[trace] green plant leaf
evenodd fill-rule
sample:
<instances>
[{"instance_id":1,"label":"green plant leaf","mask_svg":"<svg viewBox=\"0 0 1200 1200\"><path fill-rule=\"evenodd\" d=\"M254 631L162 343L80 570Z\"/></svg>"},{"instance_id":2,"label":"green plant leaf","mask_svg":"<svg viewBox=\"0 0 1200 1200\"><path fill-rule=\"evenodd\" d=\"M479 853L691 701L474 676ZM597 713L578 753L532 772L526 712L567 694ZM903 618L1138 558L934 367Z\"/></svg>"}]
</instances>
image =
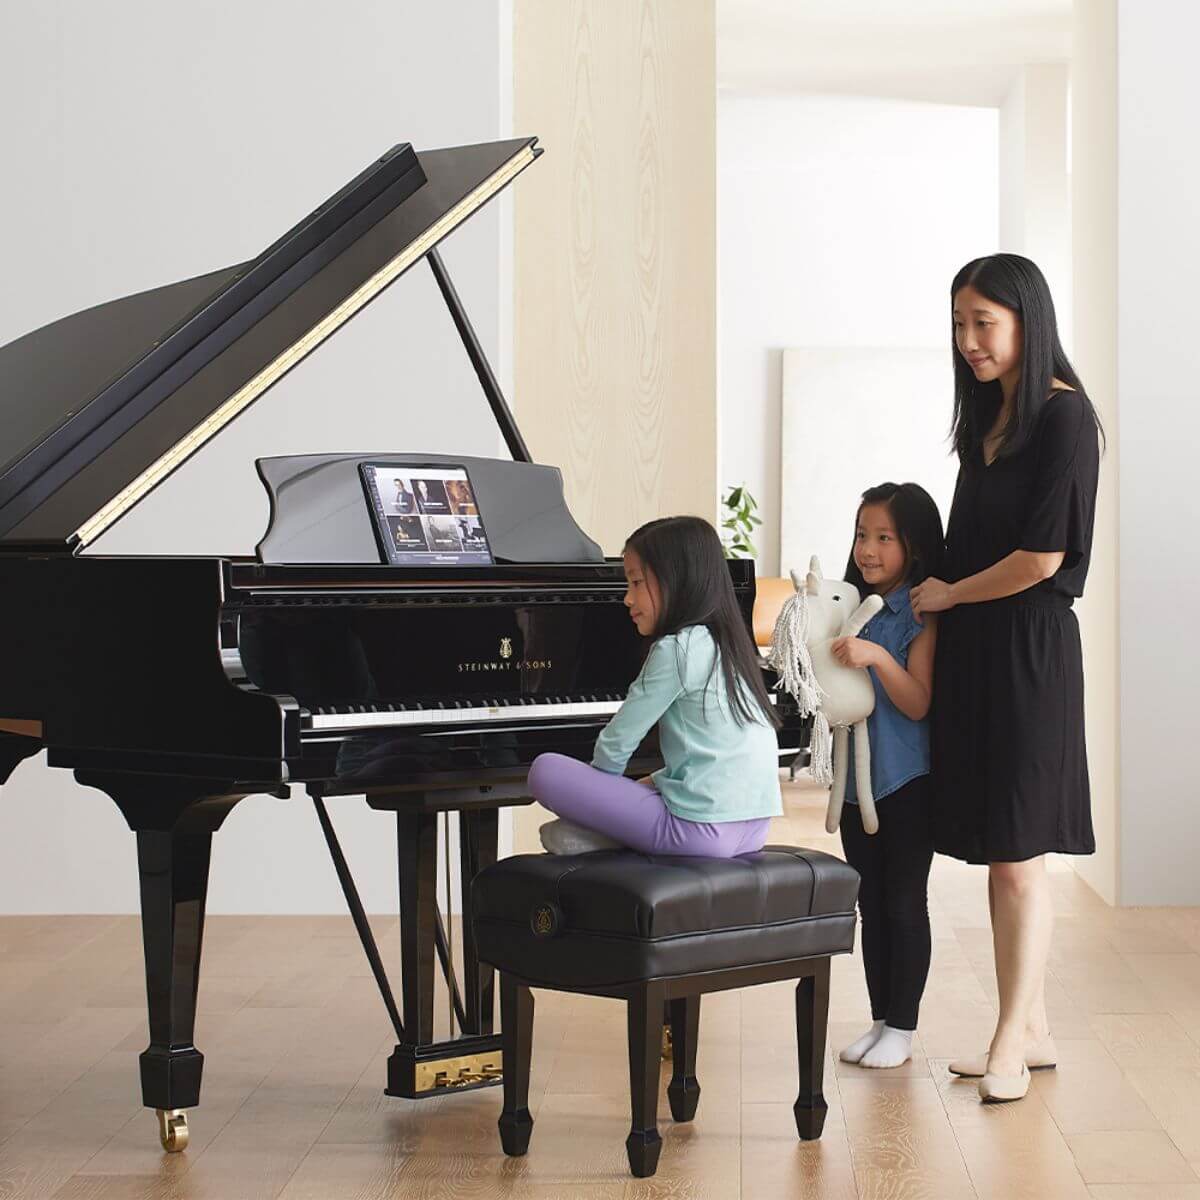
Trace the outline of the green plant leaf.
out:
<instances>
[{"instance_id":1,"label":"green plant leaf","mask_svg":"<svg viewBox=\"0 0 1200 1200\"><path fill-rule=\"evenodd\" d=\"M763 523L755 514L759 504L743 484L729 486L724 492L721 502L724 514L719 526L724 532L722 536L723 551L726 558L755 558L758 552L751 536L753 529Z\"/></svg>"}]
</instances>

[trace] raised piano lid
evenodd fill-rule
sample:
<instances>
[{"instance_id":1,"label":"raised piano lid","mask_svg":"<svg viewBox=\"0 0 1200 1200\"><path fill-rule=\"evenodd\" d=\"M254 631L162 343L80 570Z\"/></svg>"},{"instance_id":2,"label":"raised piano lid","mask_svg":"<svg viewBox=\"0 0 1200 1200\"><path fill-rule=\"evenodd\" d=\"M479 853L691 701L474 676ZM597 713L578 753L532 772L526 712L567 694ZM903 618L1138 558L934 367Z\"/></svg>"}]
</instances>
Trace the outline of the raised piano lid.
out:
<instances>
[{"instance_id":1,"label":"raised piano lid","mask_svg":"<svg viewBox=\"0 0 1200 1200\"><path fill-rule=\"evenodd\" d=\"M0 552L77 552L102 533L306 356L506 185L541 153L534 137L416 153L406 144L395 146L258 257L236 266L97 306L25 335L0 350Z\"/></svg>"}]
</instances>

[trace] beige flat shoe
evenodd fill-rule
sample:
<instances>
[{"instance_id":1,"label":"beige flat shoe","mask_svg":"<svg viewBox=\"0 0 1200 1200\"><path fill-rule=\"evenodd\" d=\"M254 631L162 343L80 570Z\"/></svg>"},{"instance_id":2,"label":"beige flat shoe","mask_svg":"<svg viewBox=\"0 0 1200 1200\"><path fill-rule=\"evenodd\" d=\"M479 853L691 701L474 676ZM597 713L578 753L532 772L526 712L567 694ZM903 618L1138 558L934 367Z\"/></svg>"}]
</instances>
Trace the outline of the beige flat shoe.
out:
<instances>
[{"instance_id":1,"label":"beige flat shoe","mask_svg":"<svg viewBox=\"0 0 1200 1200\"><path fill-rule=\"evenodd\" d=\"M982 1103L998 1103L1016 1101L1024 1098L1030 1086L1030 1073L1028 1068L1022 1063L1021 1074L1014 1077L986 1073L979 1082L979 1094Z\"/></svg>"},{"instance_id":2,"label":"beige flat shoe","mask_svg":"<svg viewBox=\"0 0 1200 1200\"><path fill-rule=\"evenodd\" d=\"M1056 1068L1056 1050L1052 1038L1047 1038L1042 1042L1026 1051L1025 1065L1030 1071L1039 1070L1051 1070ZM952 1061L947 1066L951 1074L966 1078L982 1078L987 1072L987 1053L976 1056Z\"/></svg>"}]
</instances>

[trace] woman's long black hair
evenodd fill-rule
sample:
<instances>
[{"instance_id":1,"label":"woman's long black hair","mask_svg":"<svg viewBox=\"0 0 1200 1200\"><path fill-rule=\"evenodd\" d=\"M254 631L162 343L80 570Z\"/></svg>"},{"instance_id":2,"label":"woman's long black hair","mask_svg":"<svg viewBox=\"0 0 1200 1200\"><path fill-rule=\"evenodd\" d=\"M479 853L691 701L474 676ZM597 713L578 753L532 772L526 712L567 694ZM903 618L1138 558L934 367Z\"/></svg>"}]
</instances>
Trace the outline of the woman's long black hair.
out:
<instances>
[{"instance_id":1,"label":"woman's long black hair","mask_svg":"<svg viewBox=\"0 0 1200 1200\"><path fill-rule=\"evenodd\" d=\"M904 584L915 586L931 576L940 577L944 547L944 534L942 520L936 503L927 491L916 483L885 482L863 492L860 505L855 515L855 540L862 508L868 505L883 504L887 506L906 556ZM854 558L853 542L844 578L856 587L863 598L870 590Z\"/></svg>"},{"instance_id":2,"label":"woman's long black hair","mask_svg":"<svg viewBox=\"0 0 1200 1200\"><path fill-rule=\"evenodd\" d=\"M780 723L769 701L758 654L737 601L719 537L709 522L691 515L657 519L642 526L629 536L624 549L632 551L656 580L660 591L660 610L653 638L671 635L691 625L705 625L715 642L726 691L737 723L766 722L777 728Z\"/></svg>"},{"instance_id":3,"label":"woman's long black hair","mask_svg":"<svg viewBox=\"0 0 1200 1200\"><path fill-rule=\"evenodd\" d=\"M1103 428L1080 380L1060 344L1053 301L1045 277L1033 261L1019 255L1002 253L974 259L959 270L951 284L951 307L961 289L970 286L986 298L1016 313L1021 325L1022 355L1013 411L1003 432L998 457L1014 454L1027 443L1051 391L1054 377L1073 387L1087 403L1103 440ZM957 346L952 322L952 352L955 381L952 440L960 461L965 463L979 448L995 422L1003 401L1000 381L979 382Z\"/></svg>"}]
</instances>

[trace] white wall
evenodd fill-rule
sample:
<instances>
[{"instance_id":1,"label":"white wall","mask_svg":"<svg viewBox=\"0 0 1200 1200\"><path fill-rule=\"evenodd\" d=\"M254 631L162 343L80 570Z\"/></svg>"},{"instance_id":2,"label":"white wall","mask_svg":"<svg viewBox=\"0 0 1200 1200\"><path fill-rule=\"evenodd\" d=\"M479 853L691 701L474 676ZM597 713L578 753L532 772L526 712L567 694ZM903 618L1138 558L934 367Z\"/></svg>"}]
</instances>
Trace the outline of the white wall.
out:
<instances>
[{"instance_id":1,"label":"white wall","mask_svg":"<svg viewBox=\"0 0 1200 1200\"><path fill-rule=\"evenodd\" d=\"M1054 299L1060 333L1069 353L1072 340L1072 268L1068 158L1068 67L1066 63L1040 63L1023 66L1000 108L1000 250L1032 257L1046 276Z\"/></svg>"},{"instance_id":2,"label":"white wall","mask_svg":"<svg viewBox=\"0 0 1200 1200\"><path fill-rule=\"evenodd\" d=\"M762 505L759 574L779 574L780 452L780 370L783 347L935 347L950 353L948 290L955 271L969 259L998 249L998 118L996 110L846 97L722 93L718 103L720 479L723 484L746 482ZM854 445L830 444L818 420L812 430L813 453L844 455L846 473L856 473ZM953 396L948 392L927 398L944 416L947 433ZM882 480L863 477L859 491Z\"/></svg>"},{"instance_id":3,"label":"white wall","mask_svg":"<svg viewBox=\"0 0 1200 1200\"><path fill-rule=\"evenodd\" d=\"M1108 432L1107 452L1101 463L1094 539L1086 591L1076 607L1082 634L1085 672L1085 713L1096 854L1070 859L1075 869L1109 904L1123 902L1119 878L1123 855L1120 825L1120 769L1124 728L1120 713L1122 684L1119 668L1119 473L1122 457L1117 418L1117 264L1116 31L1115 0L1093 0L1075 7L1074 52L1071 69L1072 169L1071 173L1074 313L1073 361Z\"/></svg>"},{"instance_id":4,"label":"white wall","mask_svg":"<svg viewBox=\"0 0 1200 1200\"><path fill-rule=\"evenodd\" d=\"M1195 287L1200 270L1200 233L1196 221L1200 165L1195 149L1195 116L1200 107L1200 80L1193 51L1200 37L1200 7L1163 0L1117 0L1116 111L1117 240L1116 343L1120 473L1120 555L1121 901L1130 904L1199 904L1200 784L1190 752L1196 741L1200 648L1191 617L1200 583L1200 564L1190 545L1191 532L1200 525L1196 448L1200 443L1200 388L1193 360Z\"/></svg>"},{"instance_id":5,"label":"white wall","mask_svg":"<svg viewBox=\"0 0 1200 1200\"><path fill-rule=\"evenodd\" d=\"M944 349L854 347L785 349L783 355L781 458L783 479L780 540L783 569L806 568L812 555L819 556L825 577L841 577L852 545L853 521L867 479L872 482L919 480L945 515L949 511L957 474L957 459L942 452L945 423L943 410L927 403L928 397L953 394L953 367ZM821 430L825 445L853 447L851 462L846 453L814 453L813 429ZM879 397L889 395L893 402L881 405Z\"/></svg>"},{"instance_id":6,"label":"white wall","mask_svg":"<svg viewBox=\"0 0 1200 1200\"><path fill-rule=\"evenodd\" d=\"M495 0L417 6L350 0L329 11L272 0L236 6L201 0L183 6L136 0L108 6L51 1L6 9L0 48L0 111L5 112L3 218L6 287L0 290L0 343L85 306L251 257L396 141L432 148L509 136L508 27ZM496 428L427 269L420 266L317 352L94 546L97 552L250 553L264 526L267 510L252 465L256 455L365 448L499 454ZM0 799L0 912L137 911L134 843L111 801L34 760L18 769ZM236 808L215 840L209 908L213 912L345 911L309 804L253 796ZM443 253L485 348L497 350L502 293L500 210L492 205L449 240ZM349 798L331 806L370 910L395 908L394 838L386 817Z\"/></svg>"}]
</instances>

